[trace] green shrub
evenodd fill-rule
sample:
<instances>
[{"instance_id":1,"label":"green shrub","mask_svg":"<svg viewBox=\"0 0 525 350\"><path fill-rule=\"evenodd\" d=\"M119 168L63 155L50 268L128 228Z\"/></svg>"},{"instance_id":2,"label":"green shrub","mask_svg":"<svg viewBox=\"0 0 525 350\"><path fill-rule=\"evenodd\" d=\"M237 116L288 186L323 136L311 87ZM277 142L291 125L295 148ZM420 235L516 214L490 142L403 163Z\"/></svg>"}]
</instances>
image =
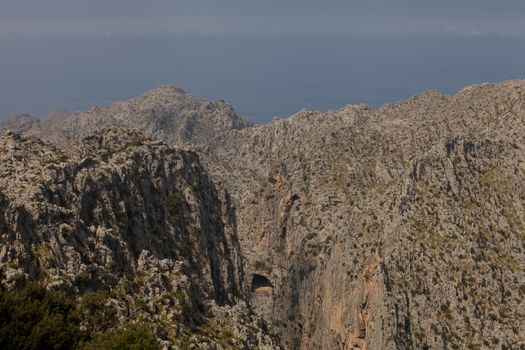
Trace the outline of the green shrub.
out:
<instances>
[{"instance_id":1,"label":"green shrub","mask_svg":"<svg viewBox=\"0 0 525 350\"><path fill-rule=\"evenodd\" d=\"M89 330L96 332L104 331L115 326L117 322L115 309L106 305L109 298L109 291L105 291L89 292L84 295L79 303L79 307L78 308L84 322Z\"/></svg>"},{"instance_id":2,"label":"green shrub","mask_svg":"<svg viewBox=\"0 0 525 350\"><path fill-rule=\"evenodd\" d=\"M140 350L161 349L159 344L149 328L141 324L132 324L116 329L116 313L111 307L105 306L109 296L108 292L102 291L85 294L81 301L77 303L63 292L47 291L43 286L36 284L30 284L21 291L8 291L0 286L0 349L6 350L69 349L119 349ZM80 324L86 325L86 330L81 330Z\"/></svg>"},{"instance_id":3,"label":"green shrub","mask_svg":"<svg viewBox=\"0 0 525 350\"><path fill-rule=\"evenodd\" d=\"M166 202L166 208L171 215L174 216L180 211L182 206L186 203L186 200L182 193L176 192L174 192L171 196L167 197Z\"/></svg>"},{"instance_id":4,"label":"green shrub","mask_svg":"<svg viewBox=\"0 0 525 350\"><path fill-rule=\"evenodd\" d=\"M86 350L160 350L161 348L155 337L149 328L143 324L129 324L121 328L114 330L110 330L100 334L91 341L87 343L82 344L81 349Z\"/></svg>"},{"instance_id":5,"label":"green shrub","mask_svg":"<svg viewBox=\"0 0 525 350\"><path fill-rule=\"evenodd\" d=\"M65 294L58 292L50 292L41 286L32 283L21 292L0 290L0 349L68 349L75 348L79 340L86 336L80 331L79 324L80 320L75 310L75 304Z\"/></svg>"}]
</instances>

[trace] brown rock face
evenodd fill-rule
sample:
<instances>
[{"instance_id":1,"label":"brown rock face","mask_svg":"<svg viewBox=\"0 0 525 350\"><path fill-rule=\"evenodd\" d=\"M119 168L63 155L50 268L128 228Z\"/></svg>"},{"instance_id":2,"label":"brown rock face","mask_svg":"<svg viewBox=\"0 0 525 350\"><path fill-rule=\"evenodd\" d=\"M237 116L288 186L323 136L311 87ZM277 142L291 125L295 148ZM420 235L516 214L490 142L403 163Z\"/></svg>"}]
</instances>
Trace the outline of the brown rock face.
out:
<instances>
[{"instance_id":1,"label":"brown rock face","mask_svg":"<svg viewBox=\"0 0 525 350\"><path fill-rule=\"evenodd\" d=\"M238 257L231 262L238 274L231 273L220 289L225 303L235 304L233 284L256 312L267 321L270 331L278 334L284 349L515 349L525 346L525 202L525 81L510 81L494 85L487 84L466 88L453 97L429 92L377 110L362 106L348 106L340 110L323 113L303 110L290 118L255 127L242 124L233 112L209 134L205 132L217 122L217 112L201 113L192 128L200 132L181 134L165 127L157 112L172 104L171 98L186 98L174 92L155 99L147 128L142 123L135 126L148 134L196 150L216 192L231 194L230 217L224 221L224 232L236 232L239 239ZM137 122L133 109L150 98L146 96L104 111L90 111L71 120L70 128L77 130L83 122L93 129L116 118L112 113L116 110L128 111L117 118ZM223 249L220 261L232 255Z\"/></svg>"}]
</instances>

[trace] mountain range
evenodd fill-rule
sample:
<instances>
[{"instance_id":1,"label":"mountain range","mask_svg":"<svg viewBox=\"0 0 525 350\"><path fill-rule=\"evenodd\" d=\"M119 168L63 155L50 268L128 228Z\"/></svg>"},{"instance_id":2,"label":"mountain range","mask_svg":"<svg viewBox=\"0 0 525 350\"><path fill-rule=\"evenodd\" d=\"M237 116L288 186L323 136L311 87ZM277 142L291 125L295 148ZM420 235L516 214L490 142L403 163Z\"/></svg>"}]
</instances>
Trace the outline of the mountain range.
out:
<instances>
[{"instance_id":1,"label":"mountain range","mask_svg":"<svg viewBox=\"0 0 525 350\"><path fill-rule=\"evenodd\" d=\"M104 304L115 317L114 326L145 320L163 348L185 349L525 349L525 80L469 86L452 96L430 91L376 110L362 104L326 112L302 110L286 119L274 119L270 124L256 125L241 117L224 101L205 101L173 86L163 86L140 97L83 112L58 111L39 120L22 113L3 122L0 144L0 266L4 288L15 291L34 281L51 290L61 290L77 299L105 290Z\"/></svg>"}]
</instances>

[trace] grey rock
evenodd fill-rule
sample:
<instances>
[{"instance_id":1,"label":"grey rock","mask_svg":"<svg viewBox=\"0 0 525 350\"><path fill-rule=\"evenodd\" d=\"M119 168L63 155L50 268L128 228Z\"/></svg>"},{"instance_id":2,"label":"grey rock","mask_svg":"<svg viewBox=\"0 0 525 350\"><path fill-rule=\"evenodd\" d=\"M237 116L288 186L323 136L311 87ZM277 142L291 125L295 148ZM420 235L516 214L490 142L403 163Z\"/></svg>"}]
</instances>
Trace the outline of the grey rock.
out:
<instances>
[{"instance_id":1,"label":"grey rock","mask_svg":"<svg viewBox=\"0 0 525 350\"><path fill-rule=\"evenodd\" d=\"M16 288L30 281L39 281L51 288L62 289L81 297L87 292L109 288L113 305L121 322L146 318L154 326L160 339L174 346L197 341L214 345L224 331L236 327L240 335L227 341L245 346L274 348L272 339L267 335L257 337L262 330L248 308L237 307L244 303L242 259L229 201L215 187L206 174L194 152L174 149L162 143L153 142L132 130L108 128L77 142L69 149L61 151L33 137L21 137L9 131L0 138L0 231L2 244L0 267L3 274L2 283L9 288ZM196 330L204 325L213 331L204 336L197 336ZM228 320L213 317L227 311L232 315Z\"/></svg>"}]
</instances>

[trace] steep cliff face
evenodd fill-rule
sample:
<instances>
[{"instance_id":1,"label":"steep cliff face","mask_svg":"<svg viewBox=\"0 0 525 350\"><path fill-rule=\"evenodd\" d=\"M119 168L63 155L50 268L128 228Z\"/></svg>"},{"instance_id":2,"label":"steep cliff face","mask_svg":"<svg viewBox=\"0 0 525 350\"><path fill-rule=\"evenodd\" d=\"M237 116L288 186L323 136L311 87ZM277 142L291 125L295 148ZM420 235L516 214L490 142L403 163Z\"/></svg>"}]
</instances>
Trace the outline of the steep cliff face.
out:
<instances>
[{"instance_id":1,"label":"steep cliff face","mask_svg":"<svg viewBox=\"0 0 525 350\"><path fill-rule=\"evenodd\" d=\"M525 81L511 81L499 84L468 87L453 97L429 92L377 110L362 106L348 106L340 110L323 113L304 110L287 119L256 127L232 123L235 117L213 129L217 114L203 112L195 131L210 128L214 133L198 132L183 137L164 127L159 117L174 96L157 97L149 119L159 129L148 129L140 119L126 124L156 137L194 149L211 179L205 178L215 197L195 203L219 202L220 210L197 205L180 211L220 217L219 233L229 244L214 255L207 244L193 243L194 251L205 249L204 262L194 261L206 281L196 287L219 305L233 305L244 291L251 307L270 324L271 330L280 334L283 349L482 349L513 349L525 346L525 216L525 152ZM102 118L96 110L71 120L71 129L77 129L85 123L93 130L115 118L109 108ZM117 152L106 152L87 138L82 155L98 154L98 159L120 164ZM117 107L136 118L131 109L153 98L148 95ZM158 210L137 207L132 216ZM193 220L184 222L190 236L194 233ZM138 233L150 230L145 224L134 223ZM224 239L215 238L205 242L220 247ZM144 247L144 242L129 237L132 246ZM205 270L206 263L221 268ZM167 246L164 253L179 248ZM118 183L110 182L108 191ZM128 204L130 196L121 200Z\"/></svg>"},{"instance_id":2,"label":"steep cliff face","mask_svg":"<svg viewBox=\"0 0 525 350\"><path fill-rule=\"evenodd\" d=\"M262 313L282 332L286 348L395 349L424 348L516 348L525 342L524 306L522 302L525 275L523 157L525 105L523 82L507 82L502 84L471 87L452 97L434 93L427 93L377 111L361 106L349 106L339 111L324 113L303 111L290 118L260 127L225 133L210 149L212 161L222 165L209 167L221 183L230 188L238 203L238 228L243 253L246 259L246 282L256 275L264 275L273 286L271 297L253 294L254 307L269 310ZM234 177L240 185L227 185Z\"/></svg>"},{"instance_id":3,"label":"steep cliff face","mask_svg":"<svg viewBox=\"0 0 525 350\"><path fill-rule=\"evenodd\" d=\"M272 341L261 330L244 301L242 259L237 238L234 213L227 194L218 191L208 178L195 153L172 149L162 142L147 140L134 131L114 128L104 130L80 141L68 151L60 151L34 138L7 133L0 140L0 227L2 246L0 253L0 267L4 276L2 282L10 288L17 288L30 281L39 281L50 288L65 290L80 297L87 292L109 290L111 297L108 301L113 305L121 322L145 319L155 325L157 336L167 344L183 346L193 342L207 344L210 349L216 348L224 331L229 331L226 341L235 347L272 347ZM205 325L206 332L196 332Z\"/></svg>"}]
</instances>

